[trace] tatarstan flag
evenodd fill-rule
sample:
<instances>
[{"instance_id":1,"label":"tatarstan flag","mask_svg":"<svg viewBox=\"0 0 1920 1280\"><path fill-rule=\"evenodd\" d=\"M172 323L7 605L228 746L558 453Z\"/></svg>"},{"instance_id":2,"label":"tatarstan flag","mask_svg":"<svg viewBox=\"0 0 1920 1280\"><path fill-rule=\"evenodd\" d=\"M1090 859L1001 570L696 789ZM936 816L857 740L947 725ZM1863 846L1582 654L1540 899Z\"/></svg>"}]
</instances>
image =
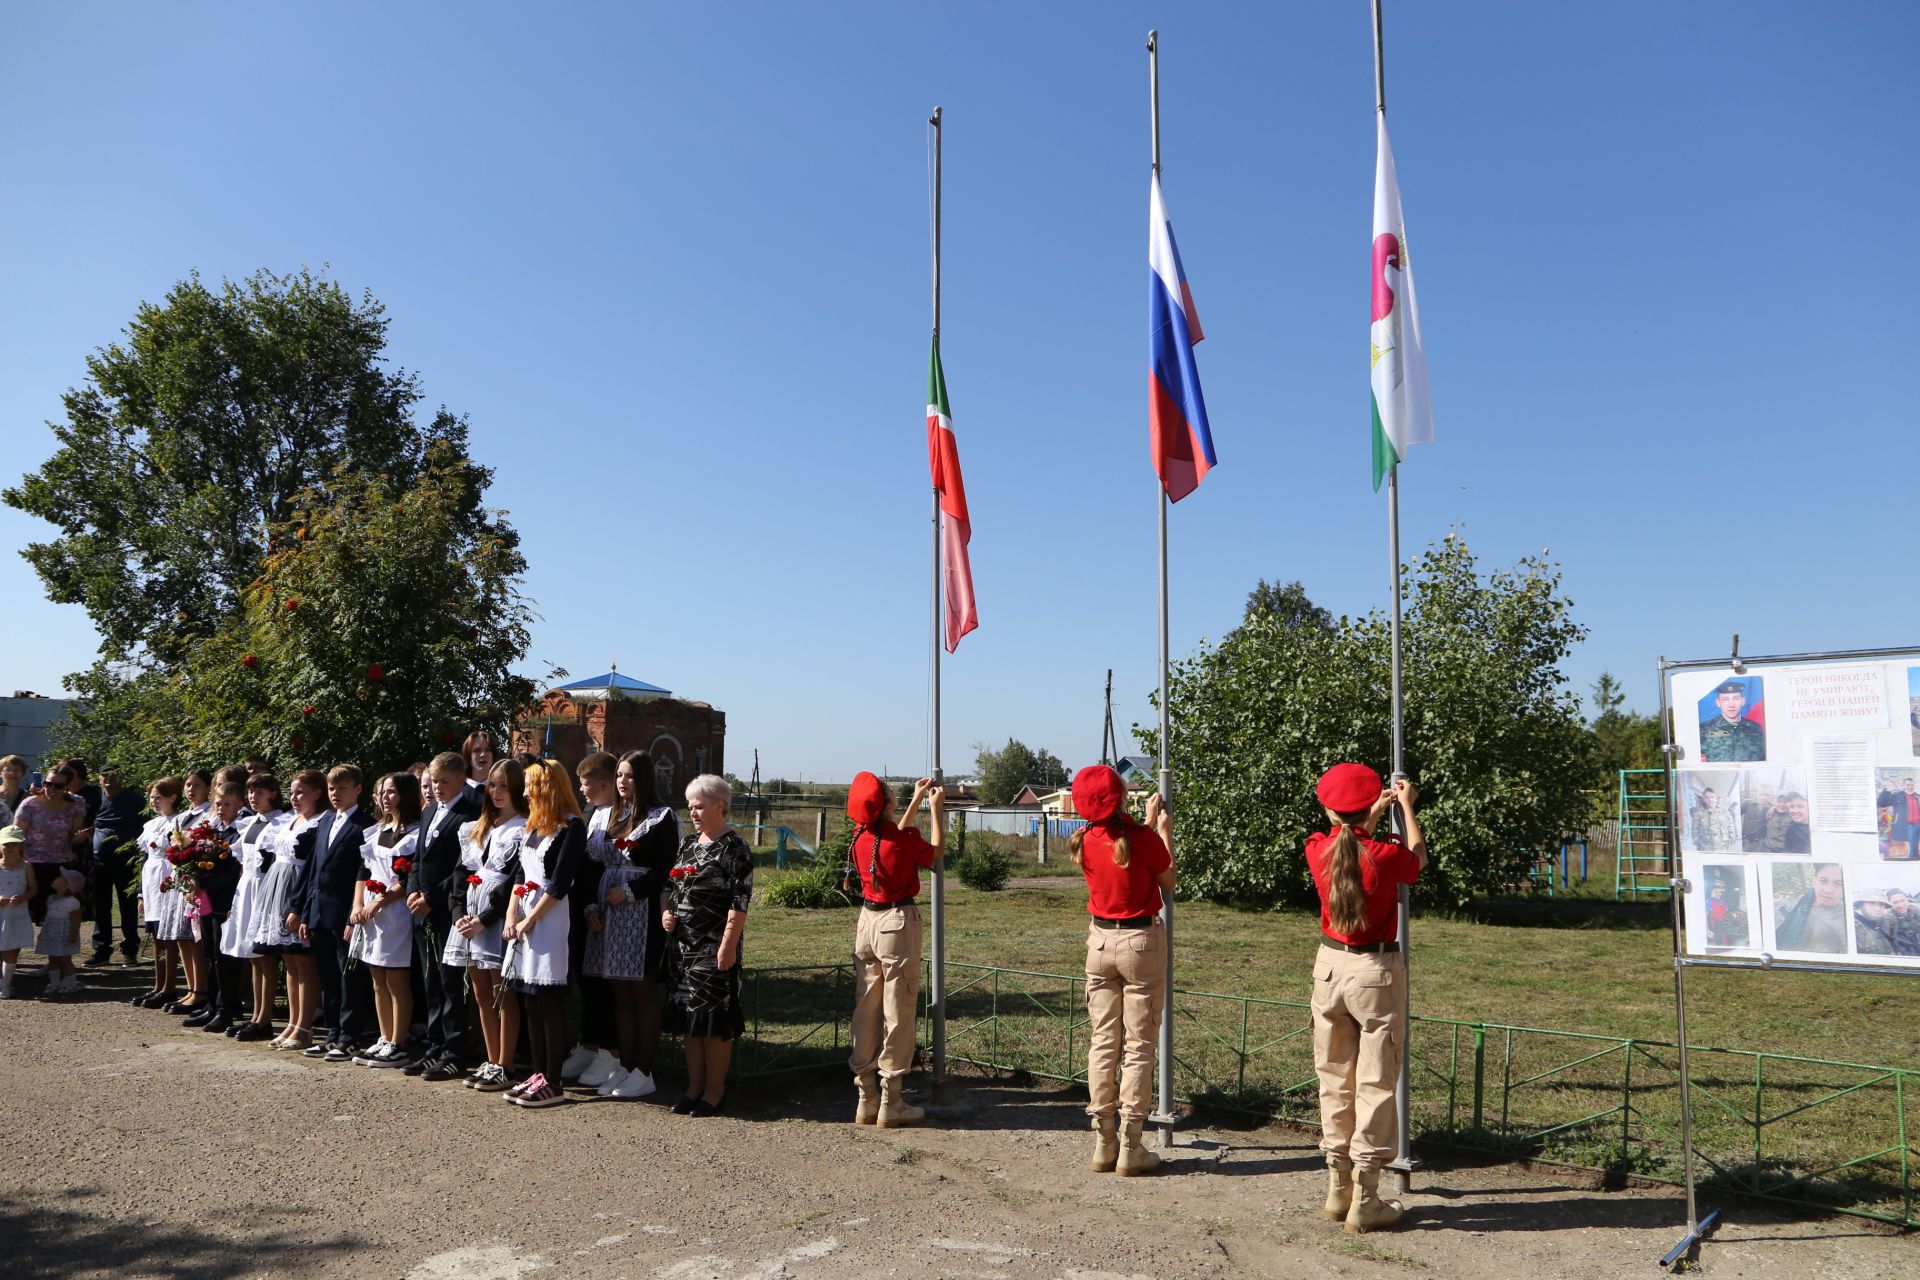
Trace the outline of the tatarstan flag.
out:
<instances>
[{"instance_id":1,"label":"tatarstan flag","mask_svg":"<svg viewBox=\"0 0 1920 1280\"><path fill-rule=\"evenodd\" d=\"M940 496L942 561L945 607L945 646L949 654L956 651L960 638L979 626L969 559L970 519L937 338L931 348L927 402L927 434L932 485Z\"/></svg>"},{"instance_id":2,"label":"tatarstan flag","mask_svg":"<svg viewBox=\"0 0 1920 1280\"><path fill-rule=\"evenodd\" d=\"M1378 147L1372 232L1371 309L1372 453L1373 486L1376 492L1388 471L1404 460L1409 446L1434 440L1427 366L1395 170L1384 114L1378 116Z\"/></svg>"}]
</instances>

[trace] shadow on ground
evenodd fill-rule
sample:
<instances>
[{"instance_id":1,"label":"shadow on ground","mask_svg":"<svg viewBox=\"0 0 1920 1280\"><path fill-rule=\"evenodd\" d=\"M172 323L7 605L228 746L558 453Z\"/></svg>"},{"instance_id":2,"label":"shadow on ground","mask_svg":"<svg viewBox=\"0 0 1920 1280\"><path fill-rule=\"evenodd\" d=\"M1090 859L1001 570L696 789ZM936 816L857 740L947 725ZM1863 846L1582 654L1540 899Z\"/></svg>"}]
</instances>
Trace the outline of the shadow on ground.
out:
<instances>
[{"instance_id":1,"label":"shadow on ground","mask_svg":"<svg viewBox=\"0 0 1920 1280\"><path fill-rule=\"evenodd\" d=\"M219 1280L248 1274L321 1272L332 1257L349 1255L364 1242L344 1233L327 1239L294 1236L270 1222L235 1223L230 1215L226 1223L247 1229L244 1247L202 1231L189 1221L138 1222L93 1215L87 1203L98 1193L90 1187L63 1191L57 1198L12 1194L0 1200L0 1236L8 1256L4 1272L12 1280L40 1280L119 1273Z\"/></svg>"}]
</instances>

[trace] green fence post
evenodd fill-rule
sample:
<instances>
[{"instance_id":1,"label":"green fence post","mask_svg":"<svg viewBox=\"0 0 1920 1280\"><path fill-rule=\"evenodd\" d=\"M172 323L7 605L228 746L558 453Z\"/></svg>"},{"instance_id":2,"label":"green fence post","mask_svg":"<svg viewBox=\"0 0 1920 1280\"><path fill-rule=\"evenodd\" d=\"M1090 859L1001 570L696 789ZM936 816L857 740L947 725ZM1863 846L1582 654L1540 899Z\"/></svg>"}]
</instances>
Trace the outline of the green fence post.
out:
<instances>
[{"instance_id":1,"label":"green fence post","mask_svg":"<svg viewBox=\"0 0 1920 1280\"><path fill-rule=\"evenodd\" d=\"M1627 1166L1631 1140L1632 1099L1631 1072L1632 1062L1636 1041L1627 1040L1624 1051L1625 1061L1623 1068L1622 1121L1619 1158L1623 1167Z\"/></svg>"},{"instance_id":2,"label":"green fence post","mask_svg":"<svg viewBox=\"0 0 1920 1280\"><path fill-rule=\"evenodd\" d=\"M1765 1054L1755 1054L1755 1092L1753 1118L1754 1150L1751 1172L1751 1187L1757 1193L1760 1189L1762 1138L1764 1123L1763 1098L1763 1071Z\"/></svg>"},{"instance_id":3,"label":"green fence post","mask_svg":"<svg viewBox=\"0 0 1920 1280\"><path fill-rule=\"evenodd\" d=\"M1446 1125L1446 1130L1449 1135L1456 1135L1458 1070L1460 1027L1459 1023L1454 1023L1451 1029L1451 1044L1448 1079L1448 1099Z\"/></svg>"},{"instance_id":4,"label":"green fence post","mask_svg":"<svg viewBox=\"0 0 1920 1280\"><path fill-rule=\"evenodd\" d=\"M1903 1217L1905 1224L1910 1227L1916 1225L1914 1218L1912 1185L1910 1173L1910 1144L1908 1140L1904 1106L1904 1088L1906 1073L1902 1072L1895 1076L1896 1094L1896 1115L1899 1141L1901 1146L1901 1170L1903 1197Z\"/></svg>"},{"instance_id":5,"label":"green fence post","mask_svg":"<svg viewBox=\"0 0 1920 1280\"><path fill-rule=\"evenodd\" d=\"M1473 1028L1474 1036L1473 1101L1473 1131L1477 1137L1484 1133L1484 1102L1486 1027L1481 1023L1476 1023Z\"/></svg>"}]
</instances>

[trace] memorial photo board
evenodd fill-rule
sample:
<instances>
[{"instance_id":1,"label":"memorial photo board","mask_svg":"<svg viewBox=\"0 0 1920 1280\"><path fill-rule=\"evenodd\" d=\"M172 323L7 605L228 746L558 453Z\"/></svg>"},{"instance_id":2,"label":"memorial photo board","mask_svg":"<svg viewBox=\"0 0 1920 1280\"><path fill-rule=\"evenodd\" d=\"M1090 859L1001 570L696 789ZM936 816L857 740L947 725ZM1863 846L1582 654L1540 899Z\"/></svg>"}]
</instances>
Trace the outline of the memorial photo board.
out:
<instances>
[{"instance_id":1,"label":"memorial photo board","mask_svg":"<svg viewBox=\"0 0 1920 1280\"><path fill-rule=\"evenodd\" d=\"M1685 949L1688 955L1920 968L1920 650L1910 654L1745 660L1740 667L1684 664L1663 669L1675 751L1671 796L1676 855L1688 886L1683 905Z\"/></svg>"}]
</instances>

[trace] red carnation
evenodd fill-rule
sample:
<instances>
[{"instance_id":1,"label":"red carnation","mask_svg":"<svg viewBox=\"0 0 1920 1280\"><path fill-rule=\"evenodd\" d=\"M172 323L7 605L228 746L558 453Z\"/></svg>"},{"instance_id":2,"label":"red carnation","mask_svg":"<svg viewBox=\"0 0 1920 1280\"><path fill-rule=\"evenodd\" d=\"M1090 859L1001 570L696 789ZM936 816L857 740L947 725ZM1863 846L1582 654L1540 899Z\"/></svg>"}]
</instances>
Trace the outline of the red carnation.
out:
<instances>
[{"instance_id":1,"label":"red carnation","mask_svg":"<svg viewBox=\"0 0 1920 1280\"><path fill-rule=\"evenodd\" d=\"M376 663L369 666L367 670L367 679L376 682L382 680L384 676L384 672L380 664Z\"/></svg>"},{"instance_id":2,"label":"red carnation","mask_svg":"<svg viewBox=\"0 0 1920 1280\"><path fill-rule=\"evenodd\" d=\"M254 655L250 653L243 656L240 660L242 666L248 669L252 669L258 666L258 658Z\"/></svg>"},{"instance_id":3,"label":"red carnation","mask_svg":"<svg viewBox=\"0 0 1920 1280\"><path fill-rule=\"evenodd\" d=\"M412 860L404 856L393 859L393 866L396 875L404 876L410 874L413 868Z\"/></svg>"},{"instance_id":4,"label":"red carnation","mask_svg":"<svg viewBox=\"0 0 1920 1280\"><path fill-rule=\"evenodd\" d=\"M315 707L309 704L302 707L302 714L309 717L315 713Z\"/></svg>"},{"instance_id":5,"label":"red carnation","mask_svg":"<svg viewBox=\"0 0 1920 1280\"><path fill-rule=\"evenodd\" d=\"M374 894L381 894L385 893L387 889L387 885L379 880L370 879L365 882L368 891Z\"/></svg>"},{"instance_id":6,"label":"red carnation","mask_svg":"<svg viewBox=\"0 0 1920 1280\"><path fill-rule=\"evenodd\" d=\"M692 874L693 870L692 866L683 866L685 865L672 868L669 874L672 879L680 879Z\"/></svg>"},{"instance_id":7,"label":"red carnation","mask_svg":"<svg viewBox=\"0 0 1920 1280\"><path fill-rule=\"evenodd\" d=\"M470 886L476 886L482 883L481 877L475 874L471 874L466 877L466 883Z\"/></svg>"},{"instance_id":8,"label":"red carnation","mask_svg":"<svg viewBox=\"0 0 1920 1280\"><path fill-rule=\"evenodd\" d=\"M285 608L289 611L297 611L301 603L298 598L289 598L285 603Z\"/></svg>"},{"instance_id":9,"label":"red carnation","mask_svg":"<svg viewBox=\"0 0 1920 1280\"><path fill-rule=\"evenodd\" d=\"M620 838L613 841L615 849L624 852L632 848L638 842L629 838Z\"/></svg>"}]
</instances>

